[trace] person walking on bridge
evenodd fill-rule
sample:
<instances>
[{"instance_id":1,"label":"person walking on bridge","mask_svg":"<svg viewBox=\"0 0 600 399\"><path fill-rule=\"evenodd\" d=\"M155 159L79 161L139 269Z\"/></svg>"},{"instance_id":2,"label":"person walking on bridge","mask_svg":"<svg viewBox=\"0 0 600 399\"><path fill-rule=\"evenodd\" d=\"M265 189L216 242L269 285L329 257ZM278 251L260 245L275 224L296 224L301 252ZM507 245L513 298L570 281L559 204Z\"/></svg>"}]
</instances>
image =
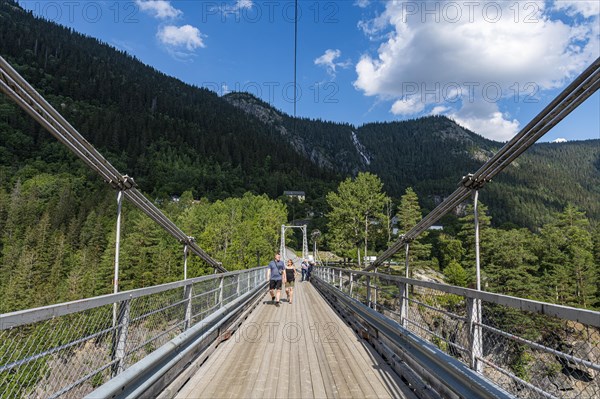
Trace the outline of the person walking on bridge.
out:
<instances>
[{"instance_id":1,"label":"person walking on bridge","mask_svg":"<svg viewBox=\"0 0 600 399\"><path fill-rule=\"evenodd\" d=\"M281 260L281 256L279 253L275 253L274 259L269 264L267 268L267 280L269 283L269 290L271 297L272 303L273 301L278 308L280 305L280 300L282 284L282 277L285 268L284 264Z\"/></svg>"},{"instance_id":2,"label":"person walking on bridge","mask_svg":"<svg viewBox=\"0 0 600 399\"><path fill-rule=\"evenodd\" d=\"M284 277L285 290L287 298L289 304L292 304L293 300L293 291L295 283L297 271L291 259L286 262L287 263L283 277Z\"/></svg>"},{"instance_id":3,"label":"person walking on bridge","mask_svg":"<svg viewBox=\"0 0 600 399\"><path fill-rule=\"evenodd\" d=\"M307 281L310 281L312 272L313 270L314 265L314 261L310 261L308 266L307 273Z\"/></svg>"},{"instance_id":4,"label":"person walking on bridge","mask_svg":"<svg viewBox=\"0 0 600 399\"><path fill-rule=\"evenodd\" d=\"M303 282L307 280L308 267L308 263L307 259L303 259L302 263L301 264L302 279L300 280Z\"/></svg>"}]
</instances>

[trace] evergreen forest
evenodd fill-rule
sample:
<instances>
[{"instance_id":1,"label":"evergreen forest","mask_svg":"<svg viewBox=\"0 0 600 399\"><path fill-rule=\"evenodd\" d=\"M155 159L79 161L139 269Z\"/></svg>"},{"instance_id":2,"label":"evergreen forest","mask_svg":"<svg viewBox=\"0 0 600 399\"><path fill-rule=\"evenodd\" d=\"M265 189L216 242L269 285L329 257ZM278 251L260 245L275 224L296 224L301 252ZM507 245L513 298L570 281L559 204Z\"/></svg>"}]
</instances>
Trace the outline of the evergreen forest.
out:
<instances>
[{"instance_id":1,"label":"evergreen forest","mask_svg":"<svg viewBox=\"0 0 600 399\"><path fill-rule=\"evenodd\" d=\"M184 83L142 63L126 53L64 27L34 17L12 0L0 0L0 54L24 77L121 172L134 177L140 189L184 231L195 237L200 246L230 271L264 264L278 247L280 225L301 220L323 233L318 246L358 262L366 254L378 254L398 237L392 233L392 217L397 216L399 233L403 233L453 191L464 174L477 170L503 144L487 140L444 117L429 117L404 122L374 123L361 126L291 117L271 108L273 119L264 119L239 104L240 96L221 97L209 90ZM112 288L116 218L116 193L72 154L6 97L0 94L0 313L110 293ZM560 144L537 144L482 190L482 255L486 290L585 308L600 308L600 139ZM144 287L183 278L183 247L129 203L124 206L121 252L121 290ZM444 230L427 232L413 248L415 270L438 270L451 285L471 286L473 282L472 208L466 204L441 220ZM198 259L190 257L189 276L193 277L213 272ZM306 202L292 201L282 194L287 190L306 191ZM351 139L354 132L370 160L366 163ZM356 214L363 230L347 224L349 214ZM270 106L250 97L262 108Z\"/></svg>"}]
</instances>

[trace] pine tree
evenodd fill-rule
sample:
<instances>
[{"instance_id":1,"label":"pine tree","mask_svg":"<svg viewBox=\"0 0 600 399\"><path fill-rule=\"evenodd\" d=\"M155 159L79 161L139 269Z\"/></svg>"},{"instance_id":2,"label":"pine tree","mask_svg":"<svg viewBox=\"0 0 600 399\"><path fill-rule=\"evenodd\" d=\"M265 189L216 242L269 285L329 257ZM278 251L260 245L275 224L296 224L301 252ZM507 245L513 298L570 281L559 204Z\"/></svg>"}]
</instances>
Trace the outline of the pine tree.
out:
<instances>
[{"instance_id":1,"label":"pine tree","mask_svg":"<svg viewBox=\"0 0 600 399\"><path fill-rule=\"evenodd\" d=\"M588 307L595 303L597 295L597 288L598 270L594 260L592 236L589 223L583 212L571 205L567 205L562 213L556 215L554 221L546 225L542 230L543 246L540 251L540 257L542 261L540 271L548 279L544 280L547 291L555 293L554 299L557 303L577 306Z\"/></svg>"},{"instance_id":2,"label":"pine tree","mask_svg":"<svg viewBox=\"0 0 600 399\"><path fill-rule=\"evenodd\" d=\"M485 274L485 288L490 291L525 298L536 298L538 293L537 282L534 277L537 271L537 263L538 259L534 252L536 247L533 235L526 229L516 229L510 230L490 229L488 236L488 249L485 262L482 268Z\"/></svg>"},{"instance_id":3,"label":"pine tree","mask_svg":"<svg viewBox=\"0 0 600 399\"><path fill-rule=\"evenodd\" d=\"M451 285L460 286L464 287L467 284L468 278L466 271L462 267L456 260L452 260L448 265L443 271L443 272L446 277L446 282Z\"/></svg>"},{"instance_id":4,"label":"pine tree","mask_svg":"<svg viewBox=\"0 0 600 399\"><path fill-rule=\"evenodd\" d=\"M397 215L399 223L399 227L404 234L411 229L422 219L422 215L418 197L412 188L409 187L401 198ZM434 263L432 262L431 251L432 245L422 243L428 236L428 232L424 232L409 244L409 270L411 274L414 269L421 269L432 267Z\"/></svg>"}]
</instances>

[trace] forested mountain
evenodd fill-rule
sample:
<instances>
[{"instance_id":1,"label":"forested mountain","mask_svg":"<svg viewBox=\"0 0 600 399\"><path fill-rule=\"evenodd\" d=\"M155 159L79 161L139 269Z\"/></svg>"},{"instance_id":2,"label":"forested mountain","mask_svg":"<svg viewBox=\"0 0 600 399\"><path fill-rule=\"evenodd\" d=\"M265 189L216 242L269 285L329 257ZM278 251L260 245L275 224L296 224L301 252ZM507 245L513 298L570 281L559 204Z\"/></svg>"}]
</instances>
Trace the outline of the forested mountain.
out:
<instances>
[{"instance_id":1,"label":"forested mountain","mask_svg":"<svg viewBox=\"0 0 600 399\"><path fill-rule=\"evenodd\" d=\"M287 143L275 139L276 133L272 127L234 107L211 91L185 84L137 61L132 57L109 46L60 26L34 17L11 1L2 1L0 11L0 53L35 87L92 143L120 166L123 171L134 177L143 190L156 196L179 194L191 188L196 196L207 196L212 199L239 196L248 190L277 197L284 190L312 186L311 194L323 195L325 188L320 184L334 179L333 174L308 162ZM2 165L22 166L41 156L40 145L51 140L47 133L28 120L23 121L15 107L2 98L2 120L10 126L11 133L3 129Z\"/></svg>"},{"instance_id":2,"label":"forested mountain","mask_svg":"<svg viewBox=\"0 0 600 399\"><path fill-rule=\"evenodd\" d=\"M456 188L463 175L476 171L502 144L488 140L457 125L446 117L431 117L402 122L368 124L357 128L347 124L289 117L249 94L233 93L221 98L211 91L185 84L139 62L134 58L109 46L52 23L34 17L11 1L3 0L0 14L0 53L59 109L72 124L126 173L133 176L144 191L156 197L176 196L191 188L194 196L212 199L239 196L248 191L278 197L285 190L306 190L309 200L321 199L345 176L367 170L380 176L388 193L397 199L407 187L414 187L428 210ZM538 144L481 193L497 223L512 222L532 228L545 222L548 211L559 211L569 202L581 207L594 220L600 219L600 141L593 140L579 143ZM0 164L8 175L18 176L20 168L38 158L57 160L66 157L45 131L15 110L15 106L1 98L0 116L5 125L0 153Z\"/></svg>"},{"instance_id":3,"label":"forested mountain","mask_svg":"<svg viewBox=\"0 0 600 399\"><path fill-rule=\"evenodd\" d=\"M482 137L460 126L444 116L435 116L400 122L370 123L357 128L350 125L317 120L293 119L246 93L234 93L225 97L230 103L269 124L299 152L319 165L332 169L342 175L355 175L360 171L369 171L381 177L387 193L397 199L410 186L421 196L425 208L430 210L455 189L463 176L479 169L503 144ZM576 142L536 144L481 191L482 200L489 205L496 224L510 223L535 228L550 220L550 213L562 210L569 202L585 210L592 220L600 220L600 139Z\"/></svg>"},{"instance_id":4,"label":"forested mountain","mask_svg":"<svg viewBox=\"0 0 600 399\"><path fill-rule=\"evenodd\" d=\"M316 216L327 213L326 193L333 191L344 178L365 170L379 175L395 205L407 187L414 187L426 211L454 190L463 175L476 170L502 145L464 129L445 117L432 117L403 122L375 123L357 127L347 124L290 117L248 94L234 93L224 97L174 79L103 43L31 15L11 0L0 0L0 53L122 172L130 175L181 226L230 269L255 265L256 253L264 260L276 246L277 227L286 219L286 210L271 199L280 198L284 190L306 190L307 202L288 209L288 218L312 208ZM10 100L0 94L0 312L110 292L115 222L115 193ZM495 226L508 222L538 230L569 202L584 210L593 226L600 220L600 140L582 142L536 145L482 191L482 201L488 205ZM181 279L180 247L135 210L126 206L122 248L127 249L122 268L125 289ZM275 226L275 236L263 237L255 232L269 223ZM191 276L203 273L203 265L191 263ZM181 204L163 201L173 195L182 196ZM317 227L326 229L326 222L320 217Z\"/></svg>"}]
</instances>

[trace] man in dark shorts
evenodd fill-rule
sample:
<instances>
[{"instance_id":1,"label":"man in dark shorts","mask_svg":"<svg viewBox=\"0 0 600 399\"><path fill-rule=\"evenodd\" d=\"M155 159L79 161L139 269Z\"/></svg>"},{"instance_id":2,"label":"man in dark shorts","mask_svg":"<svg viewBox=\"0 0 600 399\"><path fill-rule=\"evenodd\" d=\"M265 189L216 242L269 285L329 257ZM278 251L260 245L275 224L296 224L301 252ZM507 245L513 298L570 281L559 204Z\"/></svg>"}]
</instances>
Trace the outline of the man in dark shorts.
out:
<instances>
[{"instance_id":1,"label":"man in dark shorts","mask_svg":"<svg viewBox=\"0 0 600 399\"><path fill-rule=\"evenodd\" d=\"M282 275L285 268L284 264L281 260L281 256L278 252L273 259L269 264L267 268L267 279L269 282L269 290L272 300L275 301L275 304L278 308L280 305L280 299L282 284ZM273 292L276 291L276 294Z\"/></svg>"}]
</instances>

